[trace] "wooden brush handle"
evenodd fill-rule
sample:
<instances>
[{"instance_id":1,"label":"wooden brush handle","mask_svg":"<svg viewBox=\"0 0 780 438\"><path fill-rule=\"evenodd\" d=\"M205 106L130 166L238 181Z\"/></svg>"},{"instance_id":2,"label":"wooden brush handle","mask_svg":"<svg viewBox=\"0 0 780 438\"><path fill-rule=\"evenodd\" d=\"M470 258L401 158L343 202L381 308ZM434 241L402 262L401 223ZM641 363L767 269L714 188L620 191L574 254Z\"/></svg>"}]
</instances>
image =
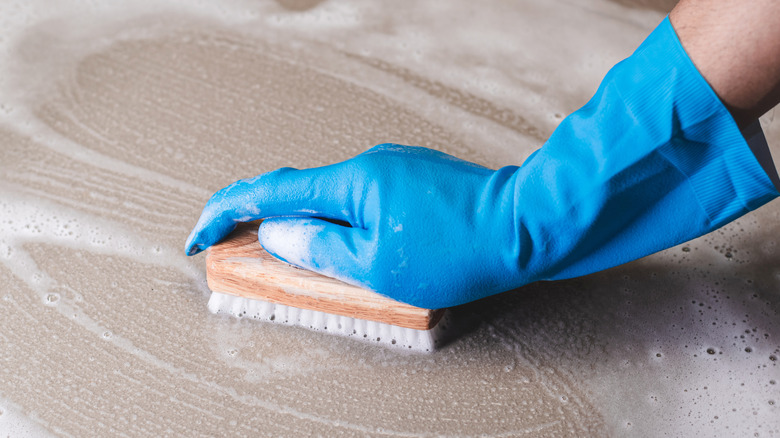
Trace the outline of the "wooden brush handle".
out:
<instances>
[{"instance_id":1,"label":"wooden brush handle","mask_svg":"<svg viewBox=\"0 0 780 438\"><path fill-rule=\"evenodd\" d=\"M402 327L423 330L433 328L444 313L444 309L432 310L420 308L399 302L362 288L306 270L292 266L273 257L264 250L257 240L258 222L240 224L226 239L208 250L206 261L208 286L212 291L234 295L250 299L257 299L304 309L314 310L361 319L380 322Z\"/></svg>"}]
</instances>

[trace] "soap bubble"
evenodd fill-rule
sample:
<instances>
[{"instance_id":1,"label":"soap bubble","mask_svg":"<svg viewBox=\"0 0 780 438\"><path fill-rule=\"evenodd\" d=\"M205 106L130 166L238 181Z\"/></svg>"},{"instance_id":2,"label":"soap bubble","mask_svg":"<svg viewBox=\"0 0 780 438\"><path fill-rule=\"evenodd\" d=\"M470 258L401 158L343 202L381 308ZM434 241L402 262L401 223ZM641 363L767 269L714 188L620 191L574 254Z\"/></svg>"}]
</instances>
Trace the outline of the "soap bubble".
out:
<instances>
[{"instance_id":1,"label":"soap bubble","mask_svg":"<svg viewBox=\"0 0 780 438\"><path fill-rule=\"evenodd\" d=\"M50 293L45 296L44 300L44 304L49 305L47 306L52 306L56 305L59 301L60 299L60 295L56 293Z\"/></svg>"}]
</instances>

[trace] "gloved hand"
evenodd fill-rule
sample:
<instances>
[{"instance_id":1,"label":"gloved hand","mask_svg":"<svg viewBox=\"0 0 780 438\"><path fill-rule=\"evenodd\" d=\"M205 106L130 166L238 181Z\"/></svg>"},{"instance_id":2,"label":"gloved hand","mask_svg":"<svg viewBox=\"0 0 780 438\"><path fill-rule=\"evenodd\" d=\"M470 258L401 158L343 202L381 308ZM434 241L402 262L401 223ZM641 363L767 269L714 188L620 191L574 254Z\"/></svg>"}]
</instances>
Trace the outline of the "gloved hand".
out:
<instances>
[{"instance_id":1,"label":"gloved hand","mask_svg":"<svg viewBox=\"0 0 780 438\"><path fill-rule=\"evenodd\" d=\"M696 237L721 226L779 195L751 152L730 115L685 54L667 18L630 57L611 70L590 102L563 121L545 145L520 167L510 166L495 171L428 149L387 144L376 147L345 162L315 169L297 170L287 168L237 182L216 193L207 204L185 247L190 256L221 240L240 222L266 217L258 231L260 244L270 253L290 263L374 290L397 300L427 308L451 307L536 281L574 277L615 266ZM352 227L338 225L318 218L347 221Z\"/></svg>"}]
</instances>

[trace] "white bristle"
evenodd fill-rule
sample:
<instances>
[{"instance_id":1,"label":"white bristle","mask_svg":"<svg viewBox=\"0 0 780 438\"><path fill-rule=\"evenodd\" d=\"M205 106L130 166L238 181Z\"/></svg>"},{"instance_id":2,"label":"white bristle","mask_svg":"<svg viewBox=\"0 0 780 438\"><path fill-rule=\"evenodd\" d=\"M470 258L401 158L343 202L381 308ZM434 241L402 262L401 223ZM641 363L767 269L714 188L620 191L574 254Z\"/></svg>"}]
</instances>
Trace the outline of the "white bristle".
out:
<instances>
[{"instance_id":1,"label":"white bristle","mask_svg":"<svg viewBox=\"0 0 780 438\"><path fill-rule=\"evenodd\" d=\"M318 331L323 331L387 346L425 352L435 351L442 337L448 312L433 330L420 330L400 327L384 323L331 314L314 310L309 310L216 292L212 292L207 306L212 313L225 313L241 318L246 317L259 320L290 325L295 325Z\"/></svg>"}]
</instances>

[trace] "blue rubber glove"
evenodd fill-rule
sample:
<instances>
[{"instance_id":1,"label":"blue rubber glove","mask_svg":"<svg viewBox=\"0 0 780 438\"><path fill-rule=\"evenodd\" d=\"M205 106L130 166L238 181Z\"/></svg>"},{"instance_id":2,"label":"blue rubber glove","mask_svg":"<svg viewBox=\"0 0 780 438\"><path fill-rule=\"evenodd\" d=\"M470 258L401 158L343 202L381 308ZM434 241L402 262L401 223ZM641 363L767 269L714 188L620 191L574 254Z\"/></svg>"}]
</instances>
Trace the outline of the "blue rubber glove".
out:
<instances>
[{"instance_id":1,"label":"blue rubber glove","mask_svg":"<svg viewBox=\"0 0 780 438\"><path fill-rule=\"evenodd\" d=\"M320 168L300 170L286 168L237 182L213 195L188 240L186 250L190 256L221 240L238 222L266 218L259 230L259 241L271 254L292 264L360 285L398 300L426 308L442 308L461 304L536 281L575 277L622 264L707 233L779 196L741 135L733 119L684 52L667 17L630 58L612 68L594 97L582 108L565 119L544 146L533 154L521 167L509 166L494 171L429 149L383 144L344 162ZM341 226L319 218L347 221L352 227Z\"/></svg>"}]
</instances>

